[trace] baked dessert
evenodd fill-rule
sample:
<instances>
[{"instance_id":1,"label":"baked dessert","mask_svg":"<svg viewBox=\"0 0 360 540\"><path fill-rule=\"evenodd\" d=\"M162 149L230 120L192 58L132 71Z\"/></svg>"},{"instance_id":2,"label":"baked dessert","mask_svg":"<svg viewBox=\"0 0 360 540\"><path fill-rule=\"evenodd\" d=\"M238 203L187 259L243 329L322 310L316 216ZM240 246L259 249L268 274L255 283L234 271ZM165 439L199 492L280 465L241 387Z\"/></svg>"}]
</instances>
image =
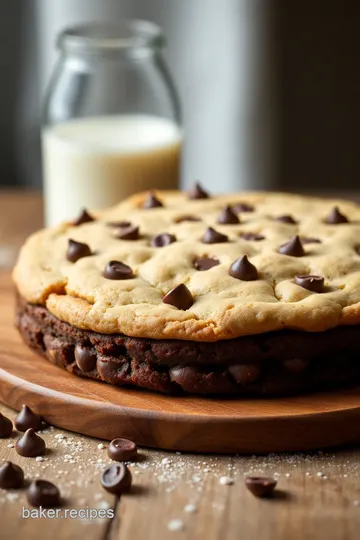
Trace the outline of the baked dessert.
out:
<instances>
[{"instance_id":1,"label":"baked dessert","mask_svg":"<svg viewBox=\"0 0 360 540\"><path fill-rule=\"evenodd\" d=\"M190 193L176 192L139 193L109 210L94 213L85 211L73 222L42 230L31 236L22 248L13 275L17 290L17 325L26 343L49 360L75 374L117 385L129 385L169 393L181 392L210 395L264 395L287 394L357 383L360 379L360 364L358 357L360 340L360 206L351 202L272 193L249 193L209 196L199 184Z\"/></svg>"}]
</instances>

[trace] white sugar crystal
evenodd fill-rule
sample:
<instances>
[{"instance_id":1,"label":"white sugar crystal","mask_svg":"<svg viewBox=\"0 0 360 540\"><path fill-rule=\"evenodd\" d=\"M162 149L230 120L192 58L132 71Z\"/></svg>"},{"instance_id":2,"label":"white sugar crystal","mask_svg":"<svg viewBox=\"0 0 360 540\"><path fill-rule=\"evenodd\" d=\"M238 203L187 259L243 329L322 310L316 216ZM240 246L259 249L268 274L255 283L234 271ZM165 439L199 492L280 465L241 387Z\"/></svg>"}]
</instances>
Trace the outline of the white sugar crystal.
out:
<instances>
[{"instance_id":1,"label":"white sugar crystal","mask_svg":"<svg viewBox=\"0 0 360 540\"><path fill-rule=\"evenodd\" d=\"M43 462L44 460L45 459L41 456L37 456L36 459L37 462Z\"/></svg>"},{"instance_id":2,"label":"white sugar crystal","mask_svg":"<svg viewBox=\"0 0 360 540\"><path fill-rule=\"evenodd\" d=\"M110 504L109 502L104 500L105 501L102 501L97 504L97 508L100 509L109 509L111 505Z\"/></svg>"},{"instance_id":3,"label":"white sugar crystal","mask_svg":"<svg viewBox=\"0 0 360 540\"><path fill-rule=\"evenodd\" d=\"M234 482L234 480L228 476L221 476L219 480L219 483L222 485L232 485Z\"/></svg>"},{"instance_id":4,"label":"white sugar crystal","mask_svg":"<svg viewBox=\"0 0 360 540\"><path fill-rule=\"evenodd\" d=\"M196 505L189 503L191 504L187 504L184 508L184 511L190 513L194 513L198 510L197 509Z\"/></svg>"},{"instance_id":5,"label":"white sugar crystal","mask_svg":"<svg viewBox=\"0 0 360 540\"><path fill-rule=\"evenodd\" d=\"M59 439L61 440L66 438L66 436L60 433L55 435L55 439Z\"/></svg>"},{"instance_id":6,"label":"white sugar crystal","mask_svg":"<svg viewBox=\"0 0 360 540\"><path fill-rule=\"evenodd\" d=\"M101 450L102 449L104 449L104 444L103 443L99 443L97 446L97 448Z\"/></svg>"},{"instance_id":7,"label":"white sugar crystal","mask_svg":"<svg viewBox=\"0 0 360 540\"><path fill-rule=\"evenodd\" d=\"M14 444L10 443L6 446L9 448L14 448Z\"/></svg>"},{"instance_id":8,"label":"white sugar crystal","mask_svg":"<svg viewBox=\"0 0 360 540\"><path fill-rule=\"evenodd\" d=\"M168 530L173 531L180 531L184 529L184 524L182 520L178 519L174 519L168 522Z\"/></svg>"},{"instance_id":9,"label":"white sugar crystal","mask_svg":"<svg viewBox=\"0 0 360 540\"><path fill-rule=\"evenodd\" d=\"M169 458L163 458L161 462L163 466L164 465L167 465L172 463L172 460Z\"/></svg>"},{"instance_id":10,"label":"white sugar crystal","mask_svg":"<svg viewBox=\"0 0 360 540\"><path fill-rule=\"evenodd\" d=\"M19 494L17 493L10 492L6 494L6 499L12 502L18 499L19 498Z\"/></svg>"}]
</instances>

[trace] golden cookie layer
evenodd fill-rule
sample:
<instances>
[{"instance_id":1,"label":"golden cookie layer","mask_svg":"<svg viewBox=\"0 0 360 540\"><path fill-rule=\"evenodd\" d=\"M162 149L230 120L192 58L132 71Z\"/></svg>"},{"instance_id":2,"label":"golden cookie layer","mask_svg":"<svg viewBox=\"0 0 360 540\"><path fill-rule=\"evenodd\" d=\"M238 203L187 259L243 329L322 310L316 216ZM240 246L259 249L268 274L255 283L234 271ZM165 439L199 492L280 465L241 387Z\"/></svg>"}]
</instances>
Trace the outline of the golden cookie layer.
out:
<instances>
[{"instance_id":1,"label":"golden cookie layer","mask_svg":"<svg viewBox=\"0 0 360 540\"><path fill-rule=\"evenodd\" d=\"M29 302L45 305L58 318L79 328L104 333L123 333L130 336L169 339L213 341L287 328L309 331L322 331L338 325L360 323L360 256L356 249L360 242L360 206L350 202L282 194L246 193L218 196L209 199L191 200L183 192L158 192L157 196L165 206L158 208L142 209L142 205L148 194L138 194L110 209L95 213L96 221L77 226L67 223L54 228L41 230L30 237L23 247L13 274L15 283L21 295ZM162 301L165 294L179 283L184 283L192 293L194 303L188 310L181 310ZM244 281L229 275L229 266L245 254L258 271L258 280ZM255 211L238 213L240 224L218 224L217 220L224 207L241 202L252 205ZM104 268L110 260L120 261L131 267L135 276L131 279L115 280L103 277ZM279 253L278 248L295 236L317 238L321 243L303 243L304 256L296 257ZM116 238L117 229L107 224L122 219L140 227L140 240L123 240ZM88 244L94 254L80 259L75 263L67 261L66 254L69 239ZM295 283L295 276L317 274L325 278L324 293L312 292ZM205 244L200 240L208 226L228 236L229 241L225 243ZM151 238L161 232L176 235L176 241L164 247L151 247ZM202 257L213 257L221 263L206 271L194 269L194 260ZM324 221L336 205L348 219L349 223L328 224ZM259 241L242 239L241 233L256 233L266 237ZM294 217L295 225L274 219L285 214ZM186 215L197 216L202 221L176 221Z\"/></svg>"}]
</instances>

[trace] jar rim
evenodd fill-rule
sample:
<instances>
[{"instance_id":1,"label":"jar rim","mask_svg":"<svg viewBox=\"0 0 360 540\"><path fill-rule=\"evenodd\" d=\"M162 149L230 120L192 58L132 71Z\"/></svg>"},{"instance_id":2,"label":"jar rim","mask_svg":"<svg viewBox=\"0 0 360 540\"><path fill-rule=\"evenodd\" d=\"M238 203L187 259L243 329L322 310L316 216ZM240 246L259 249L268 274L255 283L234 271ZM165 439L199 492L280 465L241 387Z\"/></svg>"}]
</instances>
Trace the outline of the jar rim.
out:
<instances>
[{"instance_id":1,"label":"jar rim","mask_svg":"<svg viewBox=\"0 0 360 540\"><path fill-rule=\"evenodd\" d=\"M57 46L62 50L74 52L104 50L113 51L124 49L151 48L161 48L164 44L164 37L162 29L156 24L150 21L138 19L125 19L118 23L100 22L94 22L84 23L65 28L59 34L57 40Z\"/></svg>"}]
</instances>

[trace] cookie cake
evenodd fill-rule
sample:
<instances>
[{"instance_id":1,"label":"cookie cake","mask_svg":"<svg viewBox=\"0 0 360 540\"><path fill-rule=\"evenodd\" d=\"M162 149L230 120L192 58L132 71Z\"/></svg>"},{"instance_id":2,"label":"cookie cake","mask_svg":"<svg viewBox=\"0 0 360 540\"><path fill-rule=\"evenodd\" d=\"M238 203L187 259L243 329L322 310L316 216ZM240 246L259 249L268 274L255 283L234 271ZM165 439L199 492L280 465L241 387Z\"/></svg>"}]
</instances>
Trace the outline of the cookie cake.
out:
<instances>
[{"instance_id":1,"label":"cookie cake","mask_svg":"<svg viewBox=\"0 0 360 540\"><path fill-rule=\"evenodd\" d=\"M199 184L189 192L168 191L137 194L105 211L84 210L75 220L33 234L22 247L13 275L17 291L16 324L26 344L51 362L77 375L121 386L126 385L160 392L242 396L293 394L360 382L360 363L357 359L360 343L360 206L351 202L286 194L257 192L211 196Z\"/></svg>"}]
</instances>

